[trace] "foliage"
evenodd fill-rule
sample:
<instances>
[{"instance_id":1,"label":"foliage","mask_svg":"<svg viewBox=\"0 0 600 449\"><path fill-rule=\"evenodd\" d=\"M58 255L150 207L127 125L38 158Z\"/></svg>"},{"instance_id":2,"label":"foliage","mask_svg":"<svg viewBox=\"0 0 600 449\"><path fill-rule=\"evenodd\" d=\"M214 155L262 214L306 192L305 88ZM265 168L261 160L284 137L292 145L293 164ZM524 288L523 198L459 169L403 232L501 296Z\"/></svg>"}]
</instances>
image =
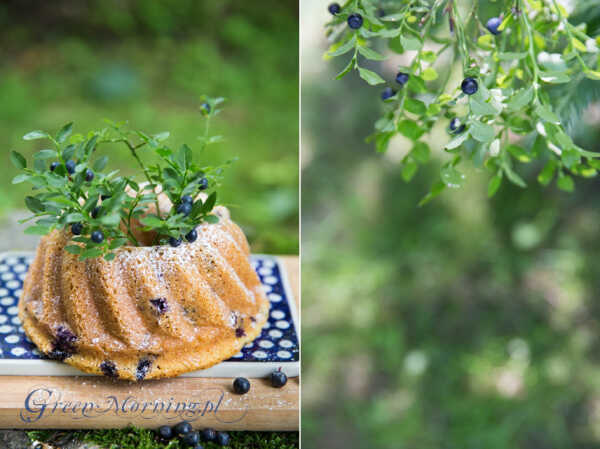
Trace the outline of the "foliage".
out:
<instances>
[{"instance_id":1,"label":"foliage","mask_svg":"<svg viewBox=\"0 0 600 449\"><path fill-rule=\"evenodd\" d=\"M64 248L82 259L102 256L109 261L116 256L112 250L127 244L138 246L142 243L165 244L169 238L181 239L201 222L216 223L219 217L211 213L217 198L215 189L223 168L199 166L196 162L191 148L184 143L176 152L166 144L170 132L152 135L128 129L125 122L116 123L108 121L109 126L98 131L72 135L73 122L63 126L54 136L44 131L32 131L23 136L24 140L48 139L54 145L54 149L43 149L35 154L33 167L28 168L26 159L16 151L10 152L13 165L24 171L13 179L13 185L29 181L35 193L25 198L25 204L34 215L22 221L36 220L34 225L27 228L24 233L45 235L55 229L73 230L72 241L79 243ZM132 177L118 177L118 169L105 174L109 157L99 154L99 147L106 143L121 143L126 146L144 174L146 183L141 185ZM206 120L205 133L199 137L200 143L199 153L212 143L220 141L222 136L209 136L209 124L211 117L221 112L217 108L223 98L207 98L200 108ZM139 242L133 233L134 220L140 220L146 230L156 231L155 242ZM174 207L165 215L160 212L158 189L169 198ZM144 150L154 152L160 163L146 165L140 155ZM203 200L196 197L200 191L213 191ZM102 241L94 240L94 233L101 232ZM150 214L149 204L154 206Z\"/></svg>"},{"instance_id":2,"label":"foliage","mask_svg":"<svg viewBox=\"0 0 600 449\"><path fill-rule=\"evenodd\" d=\"M129 427L124 429L78 431L68 437L71 439L96 444L103 448L113 449L181 449L182 445L176 440L166 443L158 441L153 430ZM235 449L293 449L298 447L298 432L229 432L231 443L228 447ZM42 431L29 431L28 434L31 440L45 441L51 444L60 438L60 432L49 430ZM216 449L221 447L214 443L202 443L205 449Z\"/></svg>"},{"instance_id":3,"label":"foliage","mask_svg":"<svg viewBox=\"0 0 600 449\"><path fill-rule=\"evenodd\" d=\"M561 115L571 106L572 94L585 79L600 80L599 37L595 39L586 34L586 25L574 26L567 18L567 11L555 0L517 0L503 3L495 23L482 20L477 0L470 5L452 0L416 0L405 2L381 2L373 0L348 0L327 25L327 31L333 42L326 57L338 57L351 53L350 61L338 75L338 80L354 69L370 85L385 84L385 79L365 66L366 61L383 61L397 54L410 52L410 64L398 68L397 91L388 89L383 97L386 106L383 115L375 124L375 131L369 138L380 152L385 152L393 136L400 135L412 141L412 148L404 157L401 170L406 181L411 180L419 167L429 161L430 147L422 139L443 119L451 119L447 130L451 138L443 145L450 158L440 169L440 178L419 204L425 204L448 187L455 188L462 186L466 178L460 167L467 159L476 167L485 167L492 175L488 187L488 196L494 196L504 179L524 188L526 183L514 168L516 164L540 160L546 162L537 179L545 187L555 178L559 189L571 192L574 188L573 176L594 177L600 168L599 153L588 151L572 141ZM463 85L468 79L476 83L474 92L459 86L451 77L453 64L458 60L462 64ZM345 24L350 14L361 14L365 24L355 31ZM377 45L385 45L386 52L375 51Z\"/></svg>"}]
</instances>

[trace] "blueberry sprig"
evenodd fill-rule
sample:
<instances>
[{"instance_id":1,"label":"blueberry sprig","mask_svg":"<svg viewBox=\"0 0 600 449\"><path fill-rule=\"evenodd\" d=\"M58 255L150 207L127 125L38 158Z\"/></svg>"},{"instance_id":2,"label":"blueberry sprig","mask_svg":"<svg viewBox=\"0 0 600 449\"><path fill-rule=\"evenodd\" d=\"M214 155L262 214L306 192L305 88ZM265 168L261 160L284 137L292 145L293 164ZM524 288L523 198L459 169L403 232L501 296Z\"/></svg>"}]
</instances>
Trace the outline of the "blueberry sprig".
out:
<instances>
[{"instance_id":1,"label":"blueberry sprig","mask_svg":"<svg viewBox=\"0 0 600 449\"><path fill-rule=\"evenodd\" d=\"M24 233L44 235L55 229L70 231L72 243L64 248L82 259L104 256L108 261L115 257L113 250L124 245L164 244L183 238L190 243L197 238L196 228L201 222L216 223L219 217L211 212L217 202L217 189L225 166L200 166L191 148L184 144L175 151L166 142L169 132L152 135L130 129L125 122L116 123L108 120L106 128L84 134L73 134L73 123L65 124L55 135L40 130L26 133L24 140L44 139L50 142L52 147L40 150L33 157L33 163L29 166L24 156L13 150L9 158L22 172L13 179L13 184L27 182L33 185L33 193L25 198L25 205L34 214L22 222L33 221ZM107 171L108 157L100 154L100 147L105 144L124 144L144 174L144 185L132 177L120 176L118 170ZM218 106L223 102L222 98L206 98L200 109L206 125L197 152L201 152L206 146L220 141L222 136L210 136L209 131L210 118L219 113ZM154 231L156 237L153 242L139 242L134 232L135 223L138 219L147 231ZM159 208L159 193L162 189L174 206L166 213ZM158 162L146 164L148 153L152 153Z\"/></svg>"},{"instance_id":2,"label":"blueberry sprig","mask_svg":"<svg viewBox=\"0 0 600 449\"><path fill-rule=\"evenodd\" d=\"M492 173L488 189L489 196L495 195L504 178L522 188L527 185L514 168L517 163L527 163L537 160L545 164L537 179L543 185L548 185L555 178L559 189L571 192L575 186L572 176L593 177L600 169L600 153L590 152L576 145L568 134L563 117L568 117L569 102L584 79L600 80L599 37L588 36L585 27L570 24L566 10L556 0L504 2L493 17L479 17L477 8L464 9L462 3L454 0L418 0L411 2L382 2L378 0L350 0L340 5L336 3L326 30L332 43L325 56L330 58L351 55L347 66L337 75L338 79L355 70L370 85L385 85L379 94L384 104L383 116L375 122L375 132L366 140L374 142L378 151L385 152L392 138L399 135L412 141L412 148L402 160L402 177L410 182L420 166L428 162L431 150L422 139L441 121L448 125L453 118L461 117L460 126L449 126L450 135L444 149L451 159L442 165L439 180L420 203L425 204L448 187L455 188L464 185L465 176L459 168L466 160ZM408 65L399 66L394 79L364 68L366 61L382 61L409 52ZM457 84L451 75L455 61L462 67L462 78ZM379 13L383 4L385 13Z\"/></svg>"}]
</instances>

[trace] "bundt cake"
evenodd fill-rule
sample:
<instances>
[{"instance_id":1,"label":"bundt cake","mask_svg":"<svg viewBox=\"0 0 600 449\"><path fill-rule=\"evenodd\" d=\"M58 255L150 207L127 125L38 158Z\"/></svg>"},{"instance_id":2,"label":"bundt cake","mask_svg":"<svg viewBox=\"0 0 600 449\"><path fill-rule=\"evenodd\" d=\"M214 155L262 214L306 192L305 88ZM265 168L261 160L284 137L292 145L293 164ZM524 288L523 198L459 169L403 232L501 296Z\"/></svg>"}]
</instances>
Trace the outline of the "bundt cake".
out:
<instances>
[{"instance_id":1,"label":"bundt cake","mask_svg":"<svg viewBox=\"0 0 600 449\"><path fill-rule=\"evenodd\" d=\"M268 317L269 303L249 260L249 246L241 229L230 220L229 210L219 205L212 212L220 218L217 224L203 223L197 227L198 240L177 247L163 246L122 246L114 251L116 257L110 262L101 257L83 260L63 249L72 241L68 230L56 230L42 237L36 255L25 280L19 307L19 314L26 333L42 352L51 358L64 361L86 372L132 380L172 377L185 372L207 368L234 355L246 344L258 336Z\"/></svg>"}]
</instances>

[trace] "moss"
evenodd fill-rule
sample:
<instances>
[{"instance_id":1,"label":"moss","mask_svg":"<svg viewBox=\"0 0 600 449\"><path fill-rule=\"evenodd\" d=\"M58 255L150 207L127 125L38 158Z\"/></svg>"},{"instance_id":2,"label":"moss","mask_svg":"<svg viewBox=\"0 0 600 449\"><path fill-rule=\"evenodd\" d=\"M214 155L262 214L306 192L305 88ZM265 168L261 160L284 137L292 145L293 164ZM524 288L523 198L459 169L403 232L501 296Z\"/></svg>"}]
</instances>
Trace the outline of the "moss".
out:
<instances>
[{"instance_id":1,"label":"moss","mask_svg":"<svg viewBox=\"0 0 600 449\"><path fill-rule=\"evenodd\" d=\"M167 443L159 442L153 430L129 427L124 429L84 430L71 432L70 438L83 442L95 444L107 449L184 449L177 439ZM299 447L299 432L229 432L231 439L231 443L228 447L232 449L291 449ZM64 436L64 432L59 433L52 430L27 431L29 439L47 442L51 444ZM212 443L202 443L205 449L216 449L222 447Z\"/></svg>"}]
</instances>

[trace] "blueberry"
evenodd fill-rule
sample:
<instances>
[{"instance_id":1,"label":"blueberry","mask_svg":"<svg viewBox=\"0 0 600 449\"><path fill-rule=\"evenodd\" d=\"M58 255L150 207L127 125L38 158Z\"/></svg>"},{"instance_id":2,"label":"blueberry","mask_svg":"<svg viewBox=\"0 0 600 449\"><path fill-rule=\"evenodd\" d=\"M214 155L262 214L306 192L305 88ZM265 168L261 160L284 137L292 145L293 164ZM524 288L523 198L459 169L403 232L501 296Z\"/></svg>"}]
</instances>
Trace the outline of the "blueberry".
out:
<instances>
[{"instance_id":1,"label":"blueberry","mask_svg":"<svg viewBox=\"0 0 600 449\"><path fill-rule=\"evenodd\" d=\"M493 17L488 20L486 24L486 27L491 34L498 35L502 32L499 30L498 29L502 22L501 18L497 17Z\"/></svg>"},{"instance_id":2,"label":"blueberry","mask_svg":"<svg viewBox=\"0 0 600 449\"><path fill-rule=\"evenodd\" d=\"M93 218L97 218L100 212L101 208L100 206L95 206L91 213L91 217Z\"/></svg>"},{"instance_id":3,"label":"blueberry","mask_svg":"<svg viewBox=\"0 0 600 449\"><path fill-rule=\"evenodd\" d=\"M156 309L159 315L163 314L169 310L169 307L166 298L162 297L160 297L155 299L151 299L150 302Z\"/></svg>"},{"instance_id":4,"label":"blueberry","mask_svg":"<svg viewBox=\"0 0 600 449\"><path fill-rule=\"evenodd\" d=\"M381 99L385 101L386 100L392 97L396 94L396 91L391 88L392 87L388 87L384 89L381 94Z\"/></svg>"},{"instance_id":5,"label":"blueberry","mask_svg":"<svg viewBox=\"0 0 600 449\"><path fill-rule=\"evenodd\" d=\"M408 82L409 78L409 74L402 72L398 72L395 79L396 79L396 82L402 86L403 86Z\"/></svg>"},{"instance_id":6,"label":"blueberry","mask_svg":"<svg viewBox=\"0 0 600 449\"><path fill-rule=\"evenodd\" d=\"M451 133L454 134L458 134L462 133L465 129L465 125L460 123L462 122L456 117L455 117L450 121L449 128Z\"/></svg>"},{"instance_id":7,"label":"blueberry","mask_svg":"<svg viewBox=\"0 0 600 449\"><path fill-rule=\"evenodd\" d=\"M68 351L64 351L59 349L54 349L45 355L52 360L63 361L72 355L72 353Z\"/></svg>"},{"instance_id":8,"label":"blueberry","mask_svg":"<svg viewBox=\"0 0 600 449\"><path fill-rule=\"evenodd\" d=\"M236 327L235 334L237 338L240 338L246 336L246 332L245 331L242 327L238 327L237 329Z\"/></svg>"},{"instance_id":9,"label":"blueberry","mask_svg":"<svg viewBox=\"0 0 600 449\"><path fill-rule=\"evenodd\" d=\"M147 358L143 358L139 360L136 371L136 378L138 381L143 380L146 376L152 364L152 360L151 360Z\"/></svg>"},{"instance_id":10,"label":"blueberry","mask_svg":"<svg viewBox=\"0 0 600 449\"><path fill-rule=\"evenodd\" d=\"M75 171L76 164L75 161L71 160L68 160L65 165L66 165L66 169L69 174L73 174Z\"/></svg>"},{"instance_id":11,"label":"blueberry","mask_svg":"<svg viewBox=\"0 0 600 449\"><path fill-rule=\"evenodd\" d=\"M467 95L472 95L476 93L478 89L478 85L477 81L473 78L471 77L467 77L462 81L461 86L462 91Z\"/></svg>"},{"instance_id":12,"label":"blueberry","mask_svg":"<svg viewBox=\"0 0 600 449\"><path fill-rule=\"evenodd\" d=\"M170 440L173 436L173 429L169 426L163 425L165 426L162 426L157 429L157 433L159 437L165 440Z\"/></svg>"},{"instance_id":13,"label":"blueberry","mask_svg":"<svg viewBox=\"0 0 600 449\"><path fill-rule=\"evenodd\" d=\"M192 204L186 202L178 205L176 211L179 214L183 214L184 216L188 216L190 213L192 209Z\"/></svg>"},{"instance_id":14,"label":"blueberry","mask_svg":"<svg viewBox=\"0 0 600 449\"><path fill-rule=\"evenodd\" d=\"M328 6L328 10L330 14L334 15L338 14L341 10L341 8L339 4L337 3L332 3Z\"/></svg>"},{"instance_id":15,"label":"blueberry","mask_svg":"<svg viewBox=\"0 0 600 449\"><path fill-rule=\"evenodd\" d=\"M211 442L216 440L216 432L213 428L208 428L201 431L201 436L202 440L207 442Z\"/></svg>"},{"instance_id":16,"label":"blueberry","mask_svg":"<svg viewBox=\"0 0 600 449\"><path fill-rule=\"evenodd\" d=\"M182 239L180 238L170 237L169 240L169 244L173 247L177 247L181 245L182 241Z\"/></svg>"},{"instance_id":17,"label":"blueberry","mask_svg":"<svg viewBox=\"0 0 600 449\"><path fill-rule=\"evenodd\" d=\"M101 363L100 368L103 374L108 377L112 377L113 378L118 377L116 365L112 361L108 360L106 360Z\"/></svg>"},{"instance_id":18,"label":"blueberry","mask_svg":"<svg viewBox=\"0 0 600 449\"><path fill-rule=\"evenodd\" d=\"M96 243L99 244L103 242L104 238L104 234L99 230L95 230L97 231L92 232L91 236L91 240Z\"/></svg>"},{"instance_id":19,"label":"blueberry","mask_svg":"<svg viewBox=\"0 0 600 449\"><path fill-rule=\"evenodd\" d=\"M228 446L230 443L230 438L228 434L224 432L217 432L216 439L217 444L221 445L222 446Z\"/></svg>"},{"instance_id":20,"label":"blueberry","mask_svg":"<svg viewBox=\"0 0 600 449\"><path fill-rule=\"evenodd\" d=\"M174 426L174 430L176 434L182 436L187 434L191 432L192 431L192 427L190 423L186 421L182 421Z\"/></svg>"},{"instance_id":21,"label":"blueberry","mask_svg":"<svg viewBox=\"0 0 600 449\"><path fill-rule=\"evenodd\" d=\"M83 230L83 224L81 223L73 223L71 226L71 232L75 235L81 235L81 234Z\"/></svg>"},{"instance_id":22,"label":"blueberry","mask_svg":"<svg viewBox=\"0 0 600 449\"><path fill-rule=\"evenodd\" d=\"M85 175L85 179L87 182L91 182L94 178L94 172L90 169L86 169Z\"/></svg>"},{"instance_id":23,"label":"blueberry","mask_svg":"<svg viewBox=\"0 0 600 449\"><path fill-rule=\"evenodd\" d=\"M181 441L182 441L185 446L192 447L196 445L199 441L199 434L197 431L193 431L188 433L184 435Z\"/></svg>"},{"instance_id":24,"label":"blueberry","mask_svg":"<svg viewBox=\"0 0 600 449\"><path fill-rule=\"evenodd\" d=\"M185 236L185 238L189 243L193 242L197 240L198 234L196 229L192 229L192 230L188 232Z\"/></svg>"},{"instance_id":25,"label":"blueberry","mask_svg":"<svg viewBox=\"0 0 600 449\"><path fill-rule=\"evenodd\" d=\"M349 16L347 20L348 26L352 29L358 29L362 26L363 22L363 17L359 14L355 13L350 15Z\"/></svg>"},{"instance_id":26,"label":"blueberry","mask_svg":"<svg viewBox=\"0 0 600 449\"><path fill-rule=\"evenodd\" d=\"M63 326L59 326L56 331L56 339L55 346L61 349L74 349L74 344L77 339L76 335L70 330Z\"/></svg>"},{"instance_id":27,"label":"blueberry","mask_svg":"<svg viewBox=\"0 0 600 449\"><path fill-rule=\"evenodd\" d=\"M202 190L206 190L208 187L208 179L204 177L199 180L199 189Z\"/></svg>"},{"instance_id":28,"label":"blueberry","mask_svg":"<svg viewBox=\"0 0 600 449\"><path fill-rule=\"evenodd\" d=\"M278 371L276 371L271 374L271 385L276 388L282 388L287 382L287 377L284 372Z\"/></svg>"},{"instance_id":29,"label":"blueberry","mask_svg":"<svg viewBox=\"0 0 600 449\"><path fill-rule=\"evenodd\" d=\"M210 114L211 110L211 108L210 104L206 103L203 103L200 107L201 111L203 115L206 115Z\"/></svg>"},{"instance_id":30,"label":"blueberry","mask_svg":"<svg viewBox=\"0 0 600 449\"><path fill-rule=\"evenodd\" d=\"M241 394L239 395L246 394L250 389L250 383L247 378L241 377L239 377L234 380L233 385L233 389L236 394Z\"/></svg>"},{"instance_id":31,"label":"blueberry","mask_svg":"<svg viewBox=\"0 0 600 449\"><path fill-rule=\"evenodd\" d=\"M59 163L55 161L50 164L50 171L54 171L59 165Z\"/></svg>"},{"instance_id":32,"label":"blueberry","mask_svg":"<svg viewBox=\"0 0 600 449\"><path fill-rule=\"evenodd\" d=\"M181 197L181 203L186 203L193 204L193 198L189 195L185 195Z\"/></svg>"}]
</instances>

